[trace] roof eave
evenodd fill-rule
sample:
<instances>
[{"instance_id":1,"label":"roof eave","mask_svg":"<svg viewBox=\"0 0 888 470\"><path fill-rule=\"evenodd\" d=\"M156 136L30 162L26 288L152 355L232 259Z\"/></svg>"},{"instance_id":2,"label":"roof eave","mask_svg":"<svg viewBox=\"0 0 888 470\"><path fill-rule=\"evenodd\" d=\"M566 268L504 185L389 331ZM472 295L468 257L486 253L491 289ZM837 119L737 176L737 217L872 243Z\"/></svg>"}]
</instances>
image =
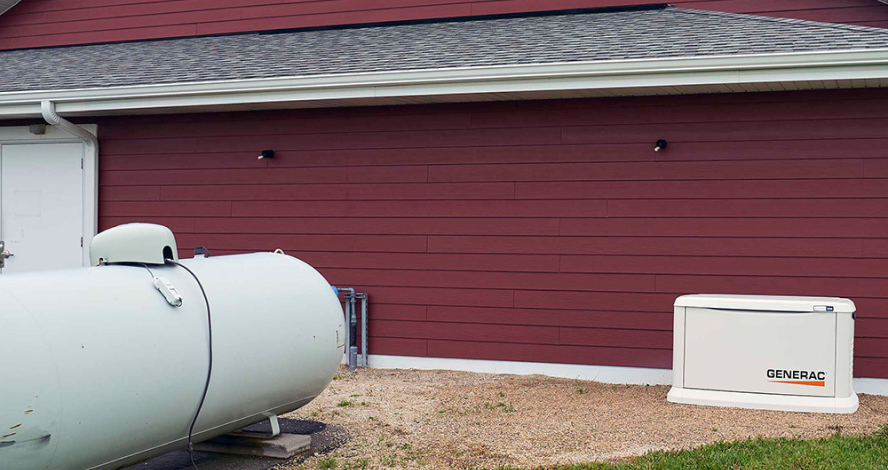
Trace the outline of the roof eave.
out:
<instances>
[{"instance_id":1,"label":"roof eave","mask_svg":"<svg viewBox=\"0 0 888 470\"><path fill-rule=\"evenodd\" d=\"M581 96L665 94L683 94L781 89L888 87L888 49L838 51L577 62L383 72L113 87L0 93L0 120L40 116L40 101L55 101L59 113L70 116L229 110L246 109L398 104L489 99L525 99L569 96L565 92L578 92Z\"/></svg>"}]
</instances>

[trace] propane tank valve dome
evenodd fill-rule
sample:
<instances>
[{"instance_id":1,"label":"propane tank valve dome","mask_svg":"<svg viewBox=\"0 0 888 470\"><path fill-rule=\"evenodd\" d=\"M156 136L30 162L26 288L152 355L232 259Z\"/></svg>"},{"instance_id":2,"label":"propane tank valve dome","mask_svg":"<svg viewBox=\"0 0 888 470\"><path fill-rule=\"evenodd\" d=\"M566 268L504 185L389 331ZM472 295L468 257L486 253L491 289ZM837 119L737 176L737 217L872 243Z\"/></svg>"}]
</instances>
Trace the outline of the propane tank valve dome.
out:
<instances>
[{"instance_id":1,"label":"propane tank valve dome","mask_svg":"<svg viewBox=\"0 0 888 470\"><path fill-rule=\"evenodd\" d=\"M178 262L177 247L174 235L170 229L162 225L142 223L131 223L118 226L104 231L95 236L90 245L90 259L92 265L123 263L139 263L157 265L163 265L168 258Z\"/></svg>"}]
</instances>

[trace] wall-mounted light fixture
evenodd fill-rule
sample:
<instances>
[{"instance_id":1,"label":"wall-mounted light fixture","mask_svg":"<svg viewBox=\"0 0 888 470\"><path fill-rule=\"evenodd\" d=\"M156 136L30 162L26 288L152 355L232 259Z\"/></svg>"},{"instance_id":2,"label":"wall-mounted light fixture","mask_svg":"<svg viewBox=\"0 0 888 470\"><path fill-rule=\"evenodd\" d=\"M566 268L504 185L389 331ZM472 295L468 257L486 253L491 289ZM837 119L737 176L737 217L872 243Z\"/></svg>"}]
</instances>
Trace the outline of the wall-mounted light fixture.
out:
<instances>
[{"instance_id":1,"label":"wall-mounted light fixture","mask_svg":"<svg viewBox=\"0 0 888 470\"><path fill-rule=\"evenodd\" d=\"M267 159L271 159L275 157L275 151L273 150L262 150L260 156L257 158L260 160Z\"/></svg>"},{"instance_id":2,"label":"wall-mounted light fixture","mask_svg":"<svg viewBox=\"0 0 888 470\"><path fill-rule=\"evenodd\" d=\"M654 150L655 152L659 152L661 150L666 148L668 144L668 142L664 139L659 139L656 143Z\"/></svg>"}]
</instances>

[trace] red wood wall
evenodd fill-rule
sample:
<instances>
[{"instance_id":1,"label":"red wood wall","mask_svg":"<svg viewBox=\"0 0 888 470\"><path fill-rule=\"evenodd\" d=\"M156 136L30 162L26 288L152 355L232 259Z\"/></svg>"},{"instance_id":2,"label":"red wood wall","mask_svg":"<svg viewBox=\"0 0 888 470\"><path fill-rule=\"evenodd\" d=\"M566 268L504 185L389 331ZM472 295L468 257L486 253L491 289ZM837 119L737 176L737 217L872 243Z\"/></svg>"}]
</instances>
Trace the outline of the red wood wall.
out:
<instances>
[{"instance_id":1,"label":"red wood wall","mask_svg":"<svg viewBox=\"0 0 888 470\"><path fill-rule=\"evenodd\" d=\"M25 0L0 18L0 50L9 49L188 36L362 23L510 13L532 11L659 3L664 0L223 0ZM680 0L673 2L676 6L832 22L888 27L888 6L873 0Z\"/></svg>"},{"instance_id":2,"label":"red wood wall","mask_svg":"<svg viewBox=\"0 0 888 470\"><path fill-rule=\"evenodd\" d=\"M371 349L379 354L656 367L671 367L672 302L683 293L736 293L847 296L858 304L855 375L888 378L888 89L684 97L632 98L114 118L101 121L100 228L130 221L167 223L176 232L180 247L208 246L213 254L282 248L316 266L336 285L355 287L371 295ZM257 161L260 149L276 149L275 160ZM665 152L653 153L654 142L663 137L670 142Z\"/></svg>"}]
</instances>

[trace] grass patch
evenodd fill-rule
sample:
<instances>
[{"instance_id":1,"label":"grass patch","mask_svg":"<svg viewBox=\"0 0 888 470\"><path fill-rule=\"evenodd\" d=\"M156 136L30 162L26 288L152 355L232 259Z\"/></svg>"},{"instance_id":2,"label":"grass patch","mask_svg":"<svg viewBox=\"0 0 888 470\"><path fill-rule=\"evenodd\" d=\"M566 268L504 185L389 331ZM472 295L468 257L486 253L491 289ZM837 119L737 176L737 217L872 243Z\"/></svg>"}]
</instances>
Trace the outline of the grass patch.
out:
<instances>
[{"instance_id":1,"label":"grass patch","mask_svg":"<svg viewBox=\"0 0 888 470\"><path fill-rule=\"evenodd\" d=\"M811 440L793 439L755 439L742 441L717 443L691 450L672 452L653 452L626 462L615 464L598 463L559 467L558 470L674 470L687 469L712 470L839 470L888 468L888 424L877 433L867 436L845 436L837 433L829 437Z\"/></svg>"},{"instance_id":2,"label":"grass patch","mask_svg":"<svg viewBox=\"0 0 888 470\"><path fill-rule=\"evenodd\" d=\"M484 408L490 410L495 410L500 409L505 412L514 412L515 410L514 406L510 403L500 402L495 405L489 402L484 402Z\"/></svg>"},{"instance_id":3,"label":"grass patch","mask_svg":"<svg viewBox=\"0 0 888 470\"><path fill-rule=\"evenodd\" d=\"M339 407L347 407L353 404L352 403L352 402L348 400L342 400L344 401L340 401L337 405Z\"/></svg>"},{"instance_id":4,"label":"grass patch","mask_svg":"<svg viewBox=\"0 0 888 470\"><path fill-rule=\"evenodd\" d=\"M344 469L349 470L357 470L364 469L368 468L369 464L369 459L365 458L360 458L353 462L350 462L343 467Z\"/></svg>"}]
</instances>

